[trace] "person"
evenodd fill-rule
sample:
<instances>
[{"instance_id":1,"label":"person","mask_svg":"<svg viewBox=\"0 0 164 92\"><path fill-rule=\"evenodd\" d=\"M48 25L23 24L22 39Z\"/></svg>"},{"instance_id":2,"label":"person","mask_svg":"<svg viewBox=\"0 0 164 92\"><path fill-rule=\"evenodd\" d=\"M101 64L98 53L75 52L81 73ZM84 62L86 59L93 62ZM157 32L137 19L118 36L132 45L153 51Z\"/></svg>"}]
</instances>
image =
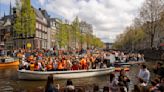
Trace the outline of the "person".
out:
<instances>
[{"instance_id":1,"label":"person","mask_svg":"<svg viewBox=\"0 0 164 92\"><path fill-rule=\"evenodd\" d=\"M134 90L133 88L132 92L148 92L141 89L143 88L143 87L139 85L134 85Z\"/></svg>"},{"instance_id":2,"label":"person","mask_svg":"<svg viewBox=\"0 0 164 92\"><path fill-rule=\"evenodd\" d=\"M53 79L53 75L49 75L48 78L47 83L45 88L45 92L59 92L59 90L54 86Z\"/></svg>"},{"instance_id":3,"label":"person","mask_svg":"<svg viewBox=\"0 0 164 92\"><path fill-rule=\"evenodd\" d=\"M125 73L124 69L121 69L120 74L118 78L119 84L117 85L123 86L125 88L126 87L127 92L129 88L128 86L130 81L130 80L125 74Z\"/></svg>"},{"instance_id":4,"label":"person","mask_svg":"<svg viewBox=\"0 0 164 92\"><path fill-rule=\"evenodd\" d=\"M63 71L64 70L64 66L61 59L60 61L59 59L58 64L58 69L59 71Z\"/></svg>"},{"instance_id":5,"label":"person","mask_svg":"<svg viewBox=\"0 0 164 92\"><path fill-rule=\"evenodd\" d=\"M114 73L112 73L108 76L110 76L109 88L111 92L117 92L118 90L118 83L119 83Z\"/></svg>"},{"instance_id":6,"label":"person","mask_svg":"<svg viewBox=\"0 0 164 92\"><path fill-rule=\"evenodd\" d=\"M108 86L104 86L103 88L103 92L109 92L109 87Z\"/></svg>"},{"instance_id":7,"label":"person","mask_svg":"<svg viewBox=\"0 0 164 92\"><path fill-rule=\"evenodd\" d=\"M75 86L73 84L72 80L68 79L66 85L66 90L63 92L75 92Z\"/></svg>"},{"instance_id":8,"label":"person","mask_svg":"<svg viewBox=\"0 0 164 92\"><path fill-rule=\"evenodd\" d=\"M98 85L94 85L93 90L93 92L99 92L99 86Z\"/></svg>"},{"instance_id":9,"label":"person","mask_svg":"<svg viewBox=\"0 0 164 92\"><path fill-rule=\"evenodd\" d=\"M120 82L119 85L119 92L128 92L128 90L126 86L123 82Z\"/></svg>"},{"instance_id":10,"label":"person","mask_svg":"<svg viewBox=\"0 0 164 92\"><path fill-rule=\"evenodd\" d=\"M110 55L110 60L111 66L114 66L115 60L116 62L115 54L113 53L111 54Z\"/></svg>"},{"instance_id":11,"label":"person","mask_svg":"<svg viewBox=\"0 0 164 92\"><path fill-rule=\"evenodd\" d=\"M146 66L147 65L142 64L137 77L139 78L137 79L143 79L143 80L146 84L147 85L149 81L150 77L150 73Z\"/></svg>"},{"instance_id":12,"label":"person","mask_svg":"<svg viewBox=\"0 0 164 92\"><path fill-rule=\"evenodd\" d=\"M164 92L164 78L162 78L160 83L159 86L159 90L162 92Z\"/></svg>"},{"instance_id":13,"label":"person","mask_svg":"<svg viewBox=\"0 0 164 92\"><path fill-rule=\"evenodd\" d=\"M146 82L141 78L139 78L139 85L145 87L147 86Z\"/></svg>"},{"instance_id":14,"label":"person","mask_svg":"<svg viewBox=\"0 0 164 92\"><path fill-rule=\"evenodd\" d=\"M81 59L80 63L82 67L82 69L88 69L87 60L85 59L87 59L85 55L84 58Z\"/></svg>"},{"instance_id":15,"label":"person","mask_svg":"<svg viewBox=\"0 0 164 92\"><path fill-rule=\"evenodd\" d=\"M158 62L153 70L155 74L161 78L163 78L164 76L164 68L162 67L162 63Z\"/></svg>"},{"instance_id":16,"label":"person","mask_svg":"<svg viewBox=\"0 0 164 92\"><path fill-rule=\"evenodd\" d=\"M80 67L79 66L76 61L74 61L72 66L71 69L72 70L79 70Z\"/></svg>"},{"instance_id":17,"label":"person","mask_svg":"<svg viewBox=\"0 0 164 92\"><path fill-rule=\"evenodd\" d=\"M157 79L155 79L151 81L151 85L152 84L150 88L149 87L149 92L159 92L159 88L158 90L159 86L159 80Z\"/></svg>"},{"instance_id":18,"label":"person","mask_svg":"<svg viewBox=\"0 0 164 92\"><path fill-rule=\"evenodd\" d=\"M53 70L56 71L57 71L58 66L58 62L55 60L53 63Z\"/></svg>"}]
</instances>

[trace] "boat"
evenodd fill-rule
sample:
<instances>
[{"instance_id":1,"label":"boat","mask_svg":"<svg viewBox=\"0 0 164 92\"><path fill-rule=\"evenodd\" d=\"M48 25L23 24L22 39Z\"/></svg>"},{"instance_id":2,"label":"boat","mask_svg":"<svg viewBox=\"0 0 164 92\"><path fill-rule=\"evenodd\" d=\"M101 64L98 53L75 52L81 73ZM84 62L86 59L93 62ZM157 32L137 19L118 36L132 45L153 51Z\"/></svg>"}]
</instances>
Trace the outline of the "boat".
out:
<instances>
[{"instance_id":1,"label":"boat","mask_svg":"<svg viewBox=\"0 0 164 92\"><path fill-rule=\"evenodd\" d=\"M120 72L123 68L124 70L125 71L129 71L131 69L128 67L116 67L115 70L116 72Z\"/></svg>"},{"instance_id":2,"label":"boat","mask_svg":"<svg viewBox=\"0 0 164 92\"><path fill-rule=\"evenodd\" d=\"M11 57L0 57L0 67L4 67L13 66L18 66L19 64L19 60L17 60Z\"/></svg>"},{"instance_id":3,"label":"boat","mask_svg":"<svg viewBox=\"0 0 164 92\"><path fill-rule=\"evenodd\" d=\"M130 63L118 62L113 65L116 67L130 67L132 65Z\"/></svg>"},{"instance_id":4,"label":"boat","mask_svg":"<svg viewBox=\"0 0 164 92\"><path fill-rule=\"evenodd\" d=\"M62 71L38 71L22 70L18 70L18 79L25 80L46 80L49 75L53 75L54 79L70 79L81 78L90 77L97 76L106 75L116 70L115 69L114 67L109 67L111 68L94 69L84 70L78 70Z\"/></svg>"},{"instance_id":5,"label":"boat","mask_svg":"<svg viewBox=\"0 0 164 92\"><path fill-rule=\"evenodd\" d=\"M8 62L6 62L2 63L1 61L0 66L0 67L4 67L13 66L18 66L19 65L19 61L17 59L16 61Z\"/></svg>"},{"instance_id":6,"label":"boat","mask_svg":"<svg viewBox=\"0 0 164 92\"><path fill-rule=\"evenodd\" d=\"M113 65L116 67L122 67L120 66L125 67L129 67L133 65L142 64L146 62L144 61L131 61L127 62L117 62Z\"/></svg>"}]
</instances>

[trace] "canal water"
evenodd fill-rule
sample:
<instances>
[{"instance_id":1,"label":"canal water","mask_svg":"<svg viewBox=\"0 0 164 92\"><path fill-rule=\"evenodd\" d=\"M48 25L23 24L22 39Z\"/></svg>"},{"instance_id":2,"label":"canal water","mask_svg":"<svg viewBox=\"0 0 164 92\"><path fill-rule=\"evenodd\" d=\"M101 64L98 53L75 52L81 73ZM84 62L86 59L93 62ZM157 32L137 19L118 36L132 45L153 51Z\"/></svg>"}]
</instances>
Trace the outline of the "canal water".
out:
<instances>
[{"instance_id":1,"label":"canal water","mask_svg":"<svg viewBox=\"0 0 164 92\"><path fill-rule=\"evenodd\" d=\"M45 87L46 83L46 81L31 81L19 80L17 76L17 67L9 67L7 68L0 68L0 92L40 92L39 90L43 89ZM87 90L91 90L94 83L95 84L96 84L100 86L100 88L103 88L103 86L107 85L109 79L109 75L104 75L106 76L93 77L89 78L75 79L72 80L74 85L78 86L82 86L83 87ZM131 80L130 84L130 88L132 88L134 83L136 80L136 78L135 77L138 72L138 68L140 67L137 66L132 66L130 70L127 74ZM64 87L64 86L66 82L66 80L55 80L54 82L55 84L59 84L61 86L59 87Z\"/></svg>"}]
</instances>

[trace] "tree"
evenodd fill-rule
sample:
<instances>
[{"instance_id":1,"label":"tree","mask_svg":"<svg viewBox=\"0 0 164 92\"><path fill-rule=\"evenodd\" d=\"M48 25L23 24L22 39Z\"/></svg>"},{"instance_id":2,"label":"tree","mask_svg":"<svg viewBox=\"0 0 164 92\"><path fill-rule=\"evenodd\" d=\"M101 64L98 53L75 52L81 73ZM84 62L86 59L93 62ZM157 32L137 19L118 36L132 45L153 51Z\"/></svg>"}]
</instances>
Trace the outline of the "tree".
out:
<instances>
[{"instance_id":1,"label":"tree","mask_svg":"<svg viewBox=\"0 0 164 92\"><path fill-rule=\"evenodd\" d=\"M142 31L141 27L137 26L138 27L132 26L131 27L127 27L124 33L120 35L116 41L113 46L113 48L118 49L135 50L133 49L135 49L137 44L141 44L139 43L145 38L145 34L143 30Z\"/></svg>"},{"instance_id":2,"label":"tree","mask_svg":"<svg viewBox=\"0 0 164 92\"><path fill-rule=\"evenodd\" d=\"M75 45L74 48L77 48L77 45L76 47L77 43L80 43L80 29L79 20L77 16L72 23L72 29L73 33L74 45Z\"/></svg>"},{"instance_id":3,"label":"tree","mask_svg":"<svg viewBox=\"0 0 164 92\"><path fill-rule=\"evenodd\" d=\"M154 38L158 30L158 28L160 24L159 19L160 21L161 16L160 15L164 9L164 4L163 0L146 0L142 7L141 6L140 15L140 22L142 23L143 27L144 30L146 34L150 36L150 43L152 49L154 42Z\"/></svg>"},{"instance_id":4,"label":"tree","mask_svg":"<svg viewBox=\"0 0 164 92\"><path fill-rule=\"evenodd\" d=\"M102 39L95 37L97 36L93 36L92 38L92 42L91 45L95 47L93 48L101 48L105 45L104 44L101 40Z\"/></svg>"},{"instance_id":5,"label":"tree","mask_svg":"<svg viewBox=\"0 0 164 92\"><path fill-rule=\"evenodd\" d=\"M68 25L61 22L60 24L59 22L59 31L56 36L59 44L59 48L66 47L64 46L68 45L69 41L68 43Z\"/></svg>"},{"instance_id":6,"label":"tree","mask_svg":"<svg viewBox=\"0 0 164 92\"><path fill-rule=\"evenodd\" d=\"M81 32L80 36L80 40L81 48L83 48L83 44L85 44L86 39L87 39L85 34L82 34Z\"/></svg>"},{"instance_id":7,"label":"tree","mask_svg":"<svg viewBox=\"0 0 164 92\"><path fill-rule=\"evenodd\" d=\"M16 5L17 5L16 7L17 11L15 19L14 27L13 27L16 34L21 35L22 38L25 38L25 44L27 44L27 41L28 37L33 37L33 34L34 36L36 30L35 28L36 20L36 16L34 10L31 6L31 4L30 0L21 0L21 6L19 2L18 4L18 0L17 0Z\"/></svg>"}]
</instances>

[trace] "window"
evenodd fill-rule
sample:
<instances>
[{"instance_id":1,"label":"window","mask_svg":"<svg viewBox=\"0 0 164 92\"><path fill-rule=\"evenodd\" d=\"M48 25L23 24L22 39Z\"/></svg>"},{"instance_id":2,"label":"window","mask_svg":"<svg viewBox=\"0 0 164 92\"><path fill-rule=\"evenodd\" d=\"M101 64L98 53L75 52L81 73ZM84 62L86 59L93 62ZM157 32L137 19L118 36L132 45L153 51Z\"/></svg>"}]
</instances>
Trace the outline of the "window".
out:
<instances>
[{"instance_id":1,"label":"window","mask_svg":"<svg viewBox=\"0 0 164 92\"><path fill-rule=\"evenodd\" d=\"M36 37L39 37L38 32L36 29Z\"/></svg>"},{"instance_id":2,"label":"window","mask_svg":"<svg viewBox=\"0 0 164 92\"><path fill-rule=\"evenodd\" d=\"M45 33L45 39L49 38L48 37L47 33L46 35Z\"/></svg>"},{"instance_id":3,"label":"window","mask_svg":"<svg viewBox=\"0 0 164 92\"><path fill-rule=\"evenodd\" d=\"M42 26L40 23L39 26L40 31Z\"/></svg>"},{"instance_id":4,"label":"window","mask_svg":"<svg viewBox=\"0 0 164 92\"><path fill-rule=\"evenodd\" d=\"M42 37L44 40L45 36L44 33L42 33Z\"/></svg>"},{"instance_id":5,"label":"window","mask_svg":"<svg viewBox=\"0 0 164 92\"><path fill-rule=\"evenodd\" d=\"M40 30L44 31L44 25L42 25L42 29Z\"/></svg>"},{"instance_id":6,"label":"window","mask_svg":"<svg viewBox=\"0 0 164 92\"><path fill-rule=\"evenodd\" d=\"M43 37L42 36L42 34L39 30L39 38Z\"/></svg>"},{"instance_id":7,"label":"window","mask_svg":"<svg viewBox=\"0 0 164 92\"><path fill-rule=\"evenodd\" d=\"M44 31L45 29L45 32L47 32L47 28L45 27Z\"/></svg>"},{"instance_id":8,"label":"window","mask_svg":"<svg viewBox=\"0 0 164 92\"><path fill-rule=\"evenodd\" d=\"M44 48L44 40L42 40L42 48Z\"/></svg>"}]
</instances>

